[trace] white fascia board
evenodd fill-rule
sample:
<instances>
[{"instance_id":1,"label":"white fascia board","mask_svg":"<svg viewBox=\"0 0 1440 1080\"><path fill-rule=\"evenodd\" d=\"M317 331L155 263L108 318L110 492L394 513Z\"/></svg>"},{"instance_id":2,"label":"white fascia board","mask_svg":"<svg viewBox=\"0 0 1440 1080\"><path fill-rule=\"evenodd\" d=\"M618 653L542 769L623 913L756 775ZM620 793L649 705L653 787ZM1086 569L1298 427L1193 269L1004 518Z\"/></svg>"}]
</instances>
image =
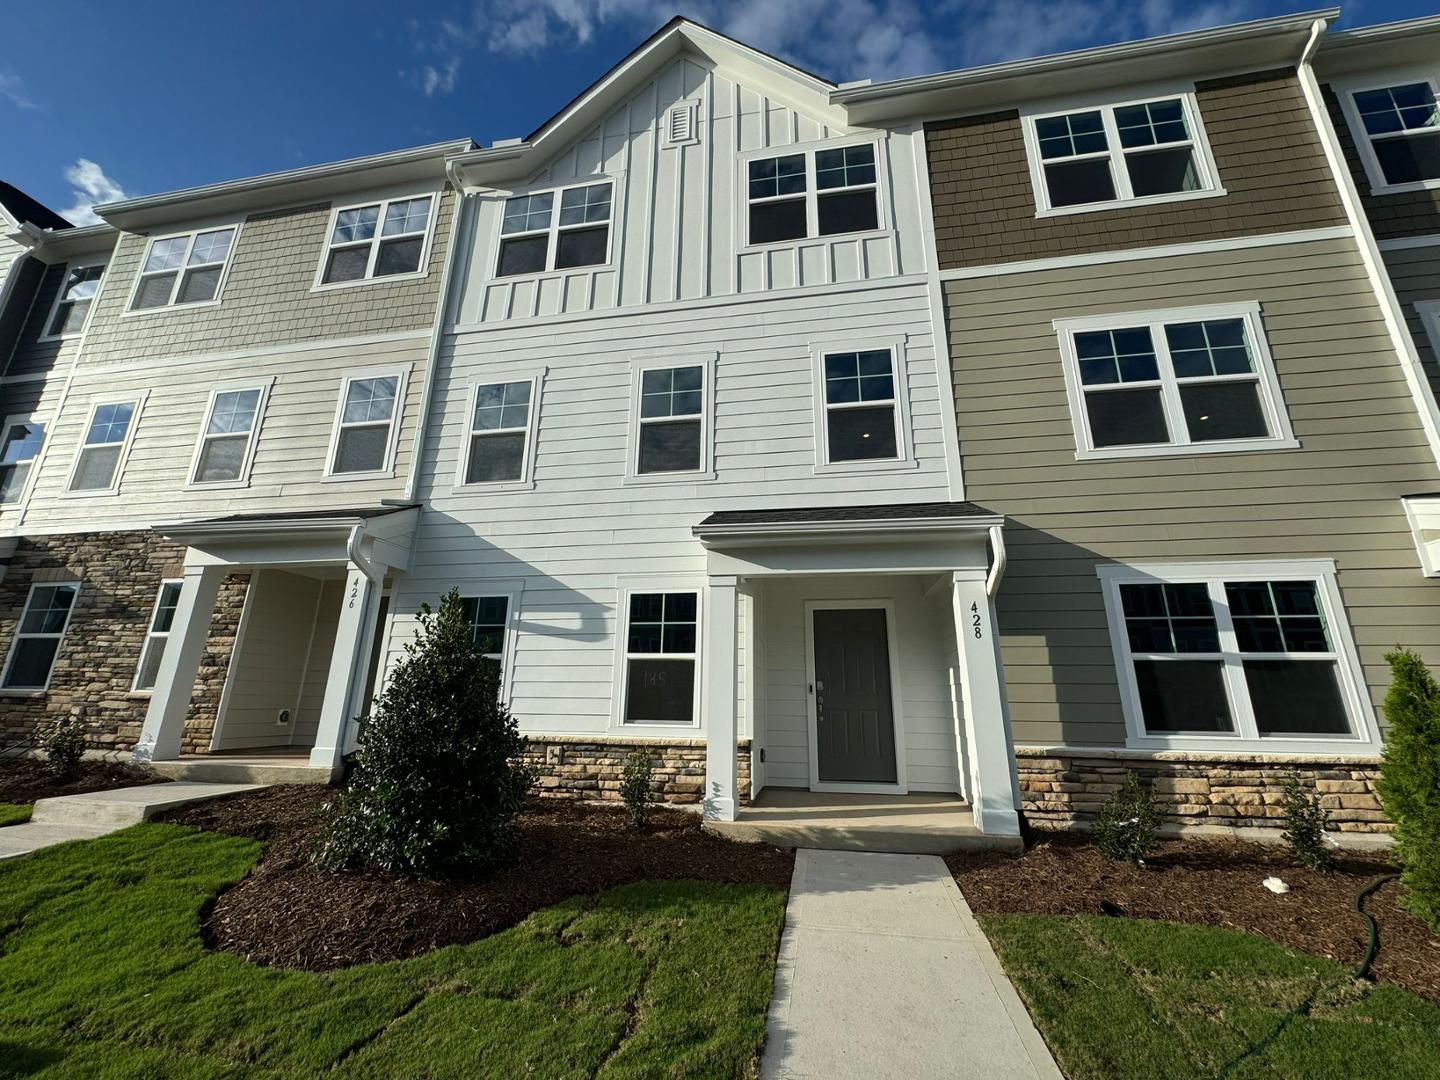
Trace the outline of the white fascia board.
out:
<instances>
[{"instance_id":1,"label":"white fascia board","mask_svg":"<svg viewBox=\"0 0 1440 1080\"><path fill-rule=\"evenodd\" d=\"M824 538L856 539L885 538L900 534L963 532L987 532L992 527L1003 526L1004 518L998 514L960 518L888 519L883 518L837 522L782 522L747 524L695 525L691 532L706 546L726 544L767 543L778 541L805 541Z\"/></svg>"}]
</instances>

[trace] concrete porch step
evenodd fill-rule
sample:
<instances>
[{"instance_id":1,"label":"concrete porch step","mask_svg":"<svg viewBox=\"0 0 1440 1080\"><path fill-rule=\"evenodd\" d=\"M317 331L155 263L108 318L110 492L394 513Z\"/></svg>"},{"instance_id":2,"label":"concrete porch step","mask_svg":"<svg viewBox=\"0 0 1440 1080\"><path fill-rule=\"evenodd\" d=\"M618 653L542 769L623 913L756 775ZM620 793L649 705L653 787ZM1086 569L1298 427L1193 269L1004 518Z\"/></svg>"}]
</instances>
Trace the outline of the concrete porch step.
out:
<instances>
[{"instance_id":1,"label":"concrete porch step","mask_svg":"<svg viewBox=\"0 0 1440 1080\"><path fill-rule=\"evenodd\" d=\"M260 784L171 783L149 785L83 794L56 797L37 800L32 813L31 824L57 828L99 829L109 831L138 823L165 811L212 799L256 789Z\"/></svg>"},{"instance_id":2,"label":"concrete porch step","mask_svg":"<svg viewBox=\"0 0 1440 1080\"><path fill-rule=\"evenodd\" d=\"M150 762L149 767L159 774L178 781L215 784L279 785L284 784L329 784L335 777L330 768L310 766L305 758L279 757L261 755L250 757L212 755L202 755L171 760Z\"/></svg>"}]
</instances>

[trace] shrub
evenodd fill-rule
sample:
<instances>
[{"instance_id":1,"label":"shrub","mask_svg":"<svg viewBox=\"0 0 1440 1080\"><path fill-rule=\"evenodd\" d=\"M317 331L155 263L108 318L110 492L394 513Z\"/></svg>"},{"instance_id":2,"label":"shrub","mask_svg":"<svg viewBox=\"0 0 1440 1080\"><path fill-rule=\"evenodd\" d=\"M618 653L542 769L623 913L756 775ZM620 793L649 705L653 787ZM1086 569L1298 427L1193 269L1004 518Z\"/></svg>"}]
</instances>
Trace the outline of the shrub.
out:
<instances>
[{"instance_id":1,"label":"shrub","mask_svg":"<svg viewBox=\"0 0 1440 1080\"><path fill-rule=\"evenodd\" d=\"M1137 772L1128 771L1121 789L1112 793L1099 813L1094 830L1094 839L1097 847L1106 857L1143 866L1146 856L1153 847L1161 819L1161 812L1148 785L1141 780Z\"/></svg>"},{"instance_id":2,"label":"shrub","mask_svg":"<svg viewBox=\"0 0 1440 1080\"><path fill-rule=\"evenodd\" d=\"M656 800L652 788L652 780L656 759L647 748L631 751L627 758L623 773L620 789L621 796L629 813L632 825L635 829L644 829L648 823L651 809Z\"/></svg>"},{"instance_id":3,"label":"shrub","mask_svg":"<svg viewBox=\"0 0 1440 1080\"><path fill-rule=\"evenodd\" d=\"M72 716L63 716L57 719L52 729L43 739L43 749L49 769L61 779L72 779L78 772L85 748L85 740L83 727L77 718Z\"/></svg>"},{"instance_id":4,"label":"shrub","mask_svg":"<svg viewBox=\"0 0 1440 1080\"><path fill-rule=\"evenodd\" d=\"M364 730L362 749L355 755L352 775L318 849L317 860L327 867L377 870L431 878L476 876L513 858L519 841L514 819L535 777L516 763L525 742L507 708L499 701L499 666L483 659L473 646L472 630L457 589L450 590L436 612L423 605L415 637L392 672Z\"/></svg>"},{"instance_id":5,"label":"shrub","mask_svg":"<svg viewBox=\"0 0 1440 1080\"><path fill-rule=\"evenodd\" d=\"M1378 790L1386 812L1393 823L1406 894L1401 903L1440 933L1440 686L1418 656L1410 650L1394 650L1385 656L1392 669L1392 682L1383 704L1388 727Z\"/></svg>"},{"instance_id":6,"label":"shrub","mask_svg":"<svg viewBox=\"0 0 1440 1080\"><path fill-rule=\"evenodd\" d=\"M1318 871L1328 871L1333 868L1334 860L1325 836L1330 814L1322 806L1318 794L1304 787L1297 773L1291 772L1285 781L1283 789L1286 829L1281 835L1290 846L1297 861L1306 868Z\"/></svg>"}]
</instances>

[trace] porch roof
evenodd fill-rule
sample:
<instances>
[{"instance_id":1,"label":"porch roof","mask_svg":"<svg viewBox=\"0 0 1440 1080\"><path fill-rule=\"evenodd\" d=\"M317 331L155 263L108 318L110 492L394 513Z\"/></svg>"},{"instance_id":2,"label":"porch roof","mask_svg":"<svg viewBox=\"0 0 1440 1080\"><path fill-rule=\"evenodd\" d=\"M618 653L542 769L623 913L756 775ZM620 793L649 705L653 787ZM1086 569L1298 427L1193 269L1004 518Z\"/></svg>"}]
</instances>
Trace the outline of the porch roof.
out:
<instances>
[{"instance_id":1,"label":"porch roof","mask_svg":"<svg viewBox=\"0 0 1440 1080\"><path fill-rule=\"evenodd\" d=\"M212 518L153 524L152 530L222 563L256 565L344 564L357 561L368 566L368 559L399 570L408 566L409 553L421 503L344 508L242 513Z\"/></svg>"},{"instance_id":2,"label":"porch roof","mask_svg":"<svg viewBox=\"0 0 1440 1080\"><path fill-rule=\"evenodd\" d=\"M984 530L1004 524L1004 517L972 502L925 502L900 504L798 508L775 508L719 511L711 514L692 529L701 540L762 534L771 535L884 531L927 531L965 529Z\"/></svg>"}]
</instances>

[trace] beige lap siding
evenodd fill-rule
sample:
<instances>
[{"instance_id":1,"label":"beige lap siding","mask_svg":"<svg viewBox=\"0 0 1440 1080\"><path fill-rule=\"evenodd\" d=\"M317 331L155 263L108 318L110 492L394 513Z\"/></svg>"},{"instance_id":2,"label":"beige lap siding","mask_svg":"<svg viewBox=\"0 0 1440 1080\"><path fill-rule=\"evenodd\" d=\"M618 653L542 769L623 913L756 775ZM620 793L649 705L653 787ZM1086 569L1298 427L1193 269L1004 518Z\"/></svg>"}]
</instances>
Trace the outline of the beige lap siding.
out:
<instances>
[{"instance_id":1,"label":"beige lap siding","mask_svg":"<svg viewBox=\"0 0 1440 1080\"><path fill-rule=\"evenodd\" d=\"M161 580L179 576L185 549L140 532L57 535L22 539L0 586L0 654L7 657L32 584L56 581L78 581L82 584L46 691L38 694L0 694L0 742L27 742L46 732L57 717L76 716L83 724L88 745L95 750L127 752L137 743L150 697L131 691ZM184 752L207 751L247 586L246 576L232 576L222 584L182 738Z\"/></svg>"},{"instance_id":2,"label":"beige lap siding","mask_svg":"<svg viewBox=\"0 0 1440 1080\"><path fill-rule=\"evenodd\" d=\"M704 797L706 744L704 740L661 740L621 737L589 737L539 736L530 738L520 761L536 770L538 777L536 789L541 796L609 800L618 800L625 765L631 753L645 748L657 759L652 777L653 789L659 801L674 805L699 804ZM748 740L741 740L737 749L737 789L746 803L750 786L750 746Z\"/></svg>"},{"instance_id":3,"label":"beige lap siding","mask_svg":"<svg viewBox=\"0 0 1440 1080\"><path fill-rule=\"evenodd\" d=\"M946 288L966 497L1008 517L1009 566L998 599L998 617L1015 738L1018 744L1124 746L1125 728L1097 568L1115 563L1332 557L1371 697L1378 706L1390 678L1382 655L1397 644L1413 647L1440 668L1440 582L1424 579L1400 503L1402 495L1440 488L1440 476L1352 243L1328 241L949 282ZM1053 318L1241 301L1258 301L1299 450L1078 462Z\"/></svg>"}]
</instances>

